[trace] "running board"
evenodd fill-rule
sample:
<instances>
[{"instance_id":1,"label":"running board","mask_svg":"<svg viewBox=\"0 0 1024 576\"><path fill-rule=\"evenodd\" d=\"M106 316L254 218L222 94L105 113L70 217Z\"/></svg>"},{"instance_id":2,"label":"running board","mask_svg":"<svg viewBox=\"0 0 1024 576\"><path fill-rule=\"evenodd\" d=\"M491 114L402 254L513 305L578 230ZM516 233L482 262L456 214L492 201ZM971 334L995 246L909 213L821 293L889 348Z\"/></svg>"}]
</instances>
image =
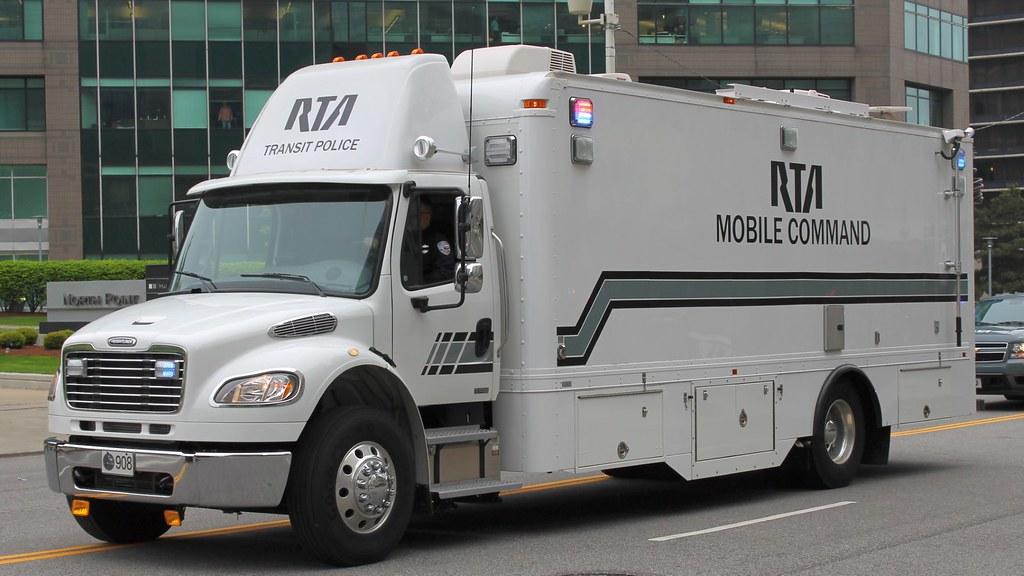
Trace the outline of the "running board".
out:
<instances>
[{"instance_id":1,"label":"running board","mask_svg":"<svg viewBox=\"0 0 1024 576\"><path fill-rule=\"evenodd\" d=\"M430 491L440 499L452 499L487 494L495 494L502 491L520 488L523 483L515 481L507 481L488 479L474 479L468 480L431 485Z\"/></svg>"},{"instance_id":2,"label":"running board","mask_svg":"<svg viewBox=\"0 0 1024 576\"><path fill-rule=\"evenodd\" d=\"M479 426L456 426L452 427L425 429L425 434L426 442L428 446L459 443L483 440L490 440L498 437L497 431L493 430L480 428Z\"/></svg>"}]
</instances>

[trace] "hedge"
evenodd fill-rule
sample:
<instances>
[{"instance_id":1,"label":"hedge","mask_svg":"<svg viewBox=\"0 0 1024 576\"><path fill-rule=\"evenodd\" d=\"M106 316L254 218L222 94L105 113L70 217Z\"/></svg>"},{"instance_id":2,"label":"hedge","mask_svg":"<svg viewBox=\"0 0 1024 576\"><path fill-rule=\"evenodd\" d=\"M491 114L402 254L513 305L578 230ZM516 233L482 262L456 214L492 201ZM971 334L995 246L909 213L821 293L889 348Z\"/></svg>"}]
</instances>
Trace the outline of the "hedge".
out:
<instances>
[{"instance_id":1,"label":"hedge","mask_svg":"<svg viewBox=\"0 0 1024 576\"><path fill-rule=\"evenodd\" d=\"M73 334L73 330L62 330L60 331L52 332L45 335L43 343L45 349L61 349L66 339Z\"/></svg>"},{"instance_id":2,"label":"hedge","mask_svg":"<svg viewBox=\"0 0 1024 576\"><path fill-rule=\"evenodd\" d=\"M165 261L114 260L36 261L14 260L16 261L0 261L0 303L6 311L20 311L21 307L27 307L30 312L35 312L45 304L47 282L60 281L127 280L144 279L146 264L165 264Z\"/></svg>"},{"instance_id":3,"label":"hedge","mask_svg":"<svg viewBox=\"0 0 1024 576\"><path fill-rule=\"evenodd\" d=\"M15 330L24 336L26 345L35 345L39 334L37 330L33 328L29 327L20 327Z\"/></svg>"},{"instance_id":4,"label":"hedge","mask_svg":"<svg viewBox=\"0 0 1024 576\"><path fill-rule=\"evenodd\" d=\"M13 348L15 349L22 348L25 343L25 338L20 332L14 331L0 333L0 347L5 348Z\"/></svg>"}]
</instances>

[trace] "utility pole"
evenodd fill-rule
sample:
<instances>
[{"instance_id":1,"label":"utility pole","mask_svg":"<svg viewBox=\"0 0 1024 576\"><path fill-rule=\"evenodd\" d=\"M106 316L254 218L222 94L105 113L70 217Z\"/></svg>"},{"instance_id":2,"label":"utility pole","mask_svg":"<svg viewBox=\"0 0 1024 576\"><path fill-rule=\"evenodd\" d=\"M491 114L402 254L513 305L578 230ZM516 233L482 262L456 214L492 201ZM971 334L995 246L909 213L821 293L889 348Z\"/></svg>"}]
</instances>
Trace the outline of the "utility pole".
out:
<instances>
[{"instance_id":1,"label":"utility pole","mask_svg":"<svg viewBox=\"0 0 1024 576\"><path fill-rule=\"evenodd\" d=\"M992 270L992 250L994 241L999 238L991 236L987 236L982 238L986 242L987 254L987 267L988 271L987 284L987 293L989 296L993 296L992 287L992 279L993 275Z\"/></svg>"},{"instance_id":2,"label":"utility pole","mask_svg":"<svg viewBox=\"0 0 1024 576\"><path fill-rule=\"evenodd\" d=\"M605 29L605 73L614 73L616 56L615 39L615 31L620 28L618 15L614 11L614 0L605 0L605 13L595 19L585 19L591 12L593 0L569 0L568 7L570 15L577 15L580 26L587 26L595 24L603 25Z\"/></svg>"}]
</instances>

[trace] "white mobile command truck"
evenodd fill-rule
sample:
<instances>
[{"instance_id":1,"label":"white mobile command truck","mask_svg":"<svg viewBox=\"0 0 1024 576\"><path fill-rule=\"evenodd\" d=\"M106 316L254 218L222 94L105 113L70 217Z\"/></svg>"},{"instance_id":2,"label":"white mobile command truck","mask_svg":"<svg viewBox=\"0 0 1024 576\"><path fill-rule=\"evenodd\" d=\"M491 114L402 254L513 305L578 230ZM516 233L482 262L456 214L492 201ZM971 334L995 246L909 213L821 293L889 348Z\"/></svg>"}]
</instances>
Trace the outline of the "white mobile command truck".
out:
<instances>
[{"instance_id":1,"label":"white mobile command truck","mask_svg":"<svg viewBox=\"0 0 1024 576\"><path fill-rule=\"evenodd\" d=\"M305 548L328 563L353 564L379 560L399 541L415 508L507 490L526 474L565 471L629 475L666 467L690 480L791 464L813 484L837 488L849 483L861 463L886 463L891 428L967 415L974 407L971 280L960 271L972 258L972 206L964 197L971 134L873 119L865 105L737 85L713 95L577 74L571 54L544 48L512 46L463 53L450 68L440 55L415 55L310 66L291 75L271 96L240 151L229 156L230 176L199 184L189 192L194 214L185 235L186 205L174 204L175 275L168 295L104 316L68 338L51 396L45 458L50 488L66 495L80 526L99 539L114 542L152 540L180 522L187 507L286 513Z\"/></svg>"}]
</instances>

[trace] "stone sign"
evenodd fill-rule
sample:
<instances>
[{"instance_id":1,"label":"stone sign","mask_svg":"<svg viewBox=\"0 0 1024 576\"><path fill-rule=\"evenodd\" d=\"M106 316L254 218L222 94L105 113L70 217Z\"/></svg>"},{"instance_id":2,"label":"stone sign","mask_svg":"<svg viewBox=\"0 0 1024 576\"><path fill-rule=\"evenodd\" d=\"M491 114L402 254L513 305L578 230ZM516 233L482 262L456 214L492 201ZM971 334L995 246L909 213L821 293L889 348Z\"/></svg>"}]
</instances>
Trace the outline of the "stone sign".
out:
<instances>
[{"instance_id":1,"label":"stone sign","mask_svg":"<svg viewBox=\"0 0 1024 576\"><path fill-rule=\"evenodd\" d=\"M112 311L146 301L146 284L144 280L127 280L121 281L47 282L47 320L40 328L41 332L70 328L76 329Z\"/></svg>"}]
</instances>

